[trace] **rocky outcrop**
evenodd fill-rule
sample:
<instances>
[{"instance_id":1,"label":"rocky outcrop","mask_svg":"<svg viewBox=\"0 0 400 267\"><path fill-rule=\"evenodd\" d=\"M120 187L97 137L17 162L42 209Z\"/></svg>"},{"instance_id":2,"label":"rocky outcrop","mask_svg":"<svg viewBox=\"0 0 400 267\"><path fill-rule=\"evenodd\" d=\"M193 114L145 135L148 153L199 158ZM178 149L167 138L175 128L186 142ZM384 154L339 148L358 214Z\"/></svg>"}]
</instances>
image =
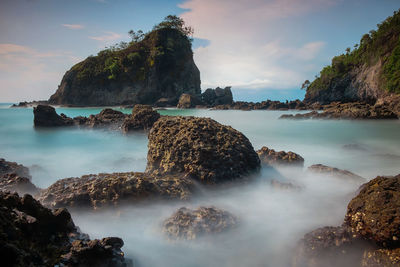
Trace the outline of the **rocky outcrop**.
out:
<instances>
[{"instance_id":1,"label":"rocky outcrop","mask_svg":"<svg viewBox=\"0 0 400 267\"><path fill-rule=\"evenodd\" d=\"M130 44L127 48L114 50L110 49L99 52L97 56L91 56L74 66L66 72L56 92L49 99L50 104L77 106L103 106L145 104L153 104L161 98L172 99L175 106L181 93L187 93L196 95L201 93L200 84L200 73L193 60L193 54L189 38L176 29L163 27L146 34L142 41Z\"/></svg>"},{"instance_id":2,"label":"rocky outcrop","mask_svg":"<svg viewBox=\"0 0 400 267\"><path fill-rule=\"evenodd\" d=\"M237 101L230 104L222 104L214 106L213 109L220 110L228 110L232 109L237 110L283 110L296 109L300 110L309 109L315 109L311 106L306 106L302 101L298 100L289 101L283 102L278 101L266 100L267 101L257 102L258 103L251 102Z\"/></svg>"},{"instance_id":3,"label":"rocky outcrop","mask_svg":"<svg viewBox=\"0 0 400 267\"><path fill-rule=\"evenodd\" d=\"M280 117L282 119L398 119L397 113L395 113L386 106L382 105L371 105L364 103L355 102L353 103L335 103L324 106L322 112L313 111L311 112L299 114L285 114Z\"/></svg>"},{"instance_id":4,"label":"rocky outcrop","mask_svg":"<svg viewBox=\"0 0 400 267\"><path fill-rule=\"evenodd\" d=\"M182 94L179 99L179 101L177 105L177 108L186 109L190 108L194 108L198 105L203 105L203 102L195 96L188 94Z\"/></svg>"},{"instance_id":5,"label":"rocky outcrop","mask_svg":"<svg viewBox=\"0 0 400 267\"><path fill-rule=\"evenodd\" d=\"M206 184L212 184L235 180L239 178L243 178L259 170L260 166L260 161L249 140L240 132L228 126L224 126L213 120L208 118L184 117L176 116L178 117L162 117L154 124L149 134L148 150L146 171L157 175L174 174L184 174L191 178Z\"/></svg>"},{"instance_id":6,"label":"rocky outcrop","mask_svg":"<svg viewBox=\"0 0 400 267\"><path fill-rule=\"evenodd\" d=\"M356 183L362 183L366 182L366 179L358 175L346 170L342 170L337 168L328 166L321 164L315 164L313 165L308 167L308 171L309 171L313 173L320 174L332 177L338 178Z\"/></svg>"},{"instance_id":7,"label":"rocky outcrop","mask_svg":"<svg viewBox=\"0 0 400 267\"><path fill-rule=\"evenodd\" d=\"M182 207L169 218L164 221L163 226L163 230L169 239L176 239L193 240L203 235L207 235L219 233L234 227L237 223L237 219L233 215L226 211L218 209L214 207L200 207L194 210Z\"/></svg>"},{"instance_id":8,"label":"rocky outcrop","mask_svg":"<svg viewBox=\"0 0 400 267\"><path fill-rule=\"evenodd\" d=\"M133 131L142 130L149 130L153 125L160 117L160 115L157 111L153 110L151 106L147 105L142 105L139 104L135 105L132 111L132 115L128 117L126 117L121 127L123 132L126 133Z\"/></svg>"},{"instance_id":9,"label":"rocky outcrop","mask_svg":"<svg viewBox=\"0 0 400 267\"><path fill-rule=\"evenodd\" d=\"M91 175L85 175L79 178L68 178L59 180L47 188L41 191L38 198L45 206L53 208L66 207L81 208L97 208L117 205L130 202L137 203L141 201L170 199L181 200L188 200L194 191L194 186L193 182L182 177L168 175L160 176L156 176L145 173L129 172L127 173L119 173Z\"/></svg>"},{"instance_id":10,"label":"rocky outcrop","mask_svg":"<svg viewBox=\"0 0 400 267\"><path fill-rule=\"evenodd\" d=\"M201 95L201 99L202 103L207 106L214 107L220 105L231 105L233 102L233 97L231 89L231 87L226 87L223 89L219 87L215 88L217 89L213 89L209 88L204 91Z\"/></svg>"},{"instance_id":11,"label":"rocky outcrop","mask_svg":"<svg viewBox=\"0 0 400 267\"><path fill-rule=\"evenodd\" d=\"M5 266L83 266L100 266L104 267L108 266L125 267L132 266L131 261L125 260L121 248L123 244L122 240L118 238L108 238L100 240L89 240L87 235L79 233L72 220L70 213L65 209L59 209L52 211L44 207L30 195L26 195L21 198L16 194L0 192L0 250L2 265Z\"/></svg>"},{"instance_id":12,"label":"rocky outcrop","mask_svg":"<svg viewBox=\"0 0 400 267\"><path fill-rule=\"evenodd\" d=\"M363 258L361 263L361 267L399 267L400 265L400 248L396 248L398 249L380 249L369 251L364 252Z\"/></svg>"},{"instance_id":13,"label":"rocky outcrop","mask_svg":"<svg viewBox=\"0 0 400 267\"><path fill-rule=\"evenodd\" d=\"M38 105L33 109L34 117L34 123L35 127L49 127L66 126L70 126L74 123L72 119L65 116L64 114L58 115L53 107L46 105Z\"/></svg>"},{"instance_id":14,"label":"rocky outcrop","mask_svg":"<svg viewBox=\"0 0 400 267\"><path fill-rule=\"evenodd\" d=\"M280 151L276 151L273 149L268 149L270 148L264 146L259 150L257 152L262 164L269 165L284 165L299 166L303 166L304 164L304 158L297 154L293 152L289 151L290 152Z\"/></svg>"},{"instance_id":15,"label":"rocky outcrop","mask_svg":"<svg viewBox=\"0 0 400 267\"><path fill-rule=\"evenodd\" d=\"M22 165L12 162L5 161L4 159L0 159L0 191L7 191L16 192L20 194L24 194L26 193L33 194L37 193L39 189L31 182L31 176L28 168Z\"/></svg>"},{"instance_id":16,"label":"rocky outcrop","mask_svg":"<svg viewBox=\"0 0 400 267\"><path fill-rule=\"evenodd\" d=\"M363 185L360 192L356 197L352 199L348 206L345 221L352 229L354 232L363 237L371 240L382 246L391 248L400 247L400 175L393 177L378 177Z\"/></svg>"}]
</instances>

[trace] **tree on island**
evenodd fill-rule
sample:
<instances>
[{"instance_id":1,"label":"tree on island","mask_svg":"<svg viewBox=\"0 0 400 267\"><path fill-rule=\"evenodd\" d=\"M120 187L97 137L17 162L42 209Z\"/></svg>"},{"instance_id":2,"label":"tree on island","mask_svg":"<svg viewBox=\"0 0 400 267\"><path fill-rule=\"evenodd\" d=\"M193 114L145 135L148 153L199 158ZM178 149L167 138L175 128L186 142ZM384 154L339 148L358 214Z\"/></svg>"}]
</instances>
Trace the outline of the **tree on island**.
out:
<instances>
[{"instance_id":1,"label":"tree on island","mask_svg":"<svg viewBox=\"0 0 400 267\"><path fill-rule=\"evenodd\" d=\"M179 31L191 40L194 32L193 28L189 26L186 26L184 20L181 18L175 15L167 15L169 16L165 17L163 21L157 25L153 27L153 30L156 30L164 28L168 28L175 29Z\"/></svg>"},{"instance_id":2,"label":"tree on island","mask_svg":"<svg viewBox=\"0 0 400 267\"><path fill-rule=\"evenodd\" d=\"M303 90L307 90L307 89L311 83L310 82L308 79L304 81L301 88Z\"/></svg>"}]
</instances>

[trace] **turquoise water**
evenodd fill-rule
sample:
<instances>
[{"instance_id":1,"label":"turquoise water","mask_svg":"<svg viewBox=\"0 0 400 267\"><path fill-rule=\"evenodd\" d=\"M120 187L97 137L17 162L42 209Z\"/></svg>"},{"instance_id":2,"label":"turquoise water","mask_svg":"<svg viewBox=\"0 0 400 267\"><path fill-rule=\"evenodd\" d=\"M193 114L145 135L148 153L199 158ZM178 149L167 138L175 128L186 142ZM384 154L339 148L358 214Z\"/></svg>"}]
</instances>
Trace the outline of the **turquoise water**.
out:
<instances>
[{"instance_id":1,"label":"turquoise water","mask_svg":"<svg viewBox=\"0 0 400 267\"><path fill-rule=\"evenodd\" d=\"M301 169L277 168L278 172L286 179L303 187L301 192L280 191L272 188L269 183L259 183L207 193L184 205L191 207L202 205L213 205L230 211L238 217L240 223L234 231L196 241L172 243L166 240L160 229L163 220L172 214L182 203L162 203L124 207L117 210L91 213L72 212L75 223L93 238L108 236L121 236L125 242L123 250L141 266L289 266L296 242L307 232L320 226L341 224L348 203L359 185L336 179L311 175ZM264 145L277 150L291 150L305 157L305 166L320 163L349 170L370 179L378 175L394 175L400 173L400 121L337 121L307 120L303 121L279 120L279 116L288 111L236 111L180 110L171 109L158 111L165 115L184 115L209 117L242 131L257 149ZM30 108L10 109L8 104L1 104L0 109L0 157L29 166L33 175L33 182L41 187L46 187L61 178L79 176L90 173L122 171L143 171L146 165L147 139L145 134L124 135L119 132L100 130L65 128L35 130L33 126L33 114ZM72 116L97 114L102 109L90 108L58 108L57 112ZM348 144L357 144L361 149L351 150L343 148ZM263 176L266 180L279 177L270 174L263 170Z\"/></svg>"}]
</instances>

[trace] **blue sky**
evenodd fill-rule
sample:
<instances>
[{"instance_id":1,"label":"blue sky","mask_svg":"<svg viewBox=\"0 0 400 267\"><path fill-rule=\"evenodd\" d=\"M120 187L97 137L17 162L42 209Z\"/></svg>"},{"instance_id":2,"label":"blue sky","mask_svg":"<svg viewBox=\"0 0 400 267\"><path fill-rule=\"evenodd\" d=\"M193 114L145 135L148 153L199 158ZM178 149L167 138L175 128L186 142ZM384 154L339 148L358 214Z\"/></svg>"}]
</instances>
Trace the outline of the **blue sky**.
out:
<instances>
[{"instance_id":1,"label":"blue sky","mask_svg":"<svg viewBox=\"0 0 400 267\"><path fill-rule=\"evenodd\" d=\"M357 43L363 34L375 29L376 25L400 7L399 0L203 0L154 0L140 1L130 0L0 0L0 102L11 102L38 99L47 99L56 89L63 75L72 65L104 48L117 42L130 40L127 33L130 29L142 29L147 31L169 14L176 14L182 16L188 24L194 27L196 40L194 44L195 61L201 72L202 88L232 85L235 100L261 101L268 98L281 100L299 98L305 93L298 88L305 79L312 79L322 67L330 63L331 58Z\"/></svg>"}]
</instances>

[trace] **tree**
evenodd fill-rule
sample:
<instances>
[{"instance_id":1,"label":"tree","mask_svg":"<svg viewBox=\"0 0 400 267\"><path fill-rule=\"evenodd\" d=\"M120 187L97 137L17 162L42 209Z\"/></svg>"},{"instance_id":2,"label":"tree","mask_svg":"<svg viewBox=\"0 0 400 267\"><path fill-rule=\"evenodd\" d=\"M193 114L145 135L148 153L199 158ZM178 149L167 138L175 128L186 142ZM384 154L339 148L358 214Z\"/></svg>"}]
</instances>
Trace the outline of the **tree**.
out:
<instances>
[{"instance_id":1,"label":"tree","mask_svg":"<svg viewBox=\"0 0 400 267\"><path fill-rule=\"evenodd\" d=\"M185 26L185 23L183 19L175 15L167 15L162 22L155 26L154 26L153 30L156 30L164 28L168 28L175 29L179 31L186 36L191 39L191 36L193 36L194 31L192 27L188 26Z\"/></svg>"},{"instance_id":2,"label":"tree","mask_svg":"<svg viewBox=\"0 0 400 267\"><path fill-rule=\"evenodd\" d=\"M142 40L143 40L143 39L145 35L142 30L138 30L136 33L134 30L131 30L127 33L129 34L131 38L133 43L136 43Z\"/></svg>"},{"instance_id":3,"label":"tree","mask_svg":"<svg viewBox=\"0 0 400 267\"><path fill-rule=\"evenodd\" d=\"M307 90L310 84L311 84L309 80L308 79L304 81L302 85L301 89Z\"/></svg>"},{"instance_id":4,"label":"tree","mask_svg":"<svg viewBox=\"0 0 400 267\"><path fill-rule=\"evenodd\" d=\"M347 55L348 54L351 52L351 48L349 47L347 47L345 51L346 51Z\"/></svg>"}]
</instances>

